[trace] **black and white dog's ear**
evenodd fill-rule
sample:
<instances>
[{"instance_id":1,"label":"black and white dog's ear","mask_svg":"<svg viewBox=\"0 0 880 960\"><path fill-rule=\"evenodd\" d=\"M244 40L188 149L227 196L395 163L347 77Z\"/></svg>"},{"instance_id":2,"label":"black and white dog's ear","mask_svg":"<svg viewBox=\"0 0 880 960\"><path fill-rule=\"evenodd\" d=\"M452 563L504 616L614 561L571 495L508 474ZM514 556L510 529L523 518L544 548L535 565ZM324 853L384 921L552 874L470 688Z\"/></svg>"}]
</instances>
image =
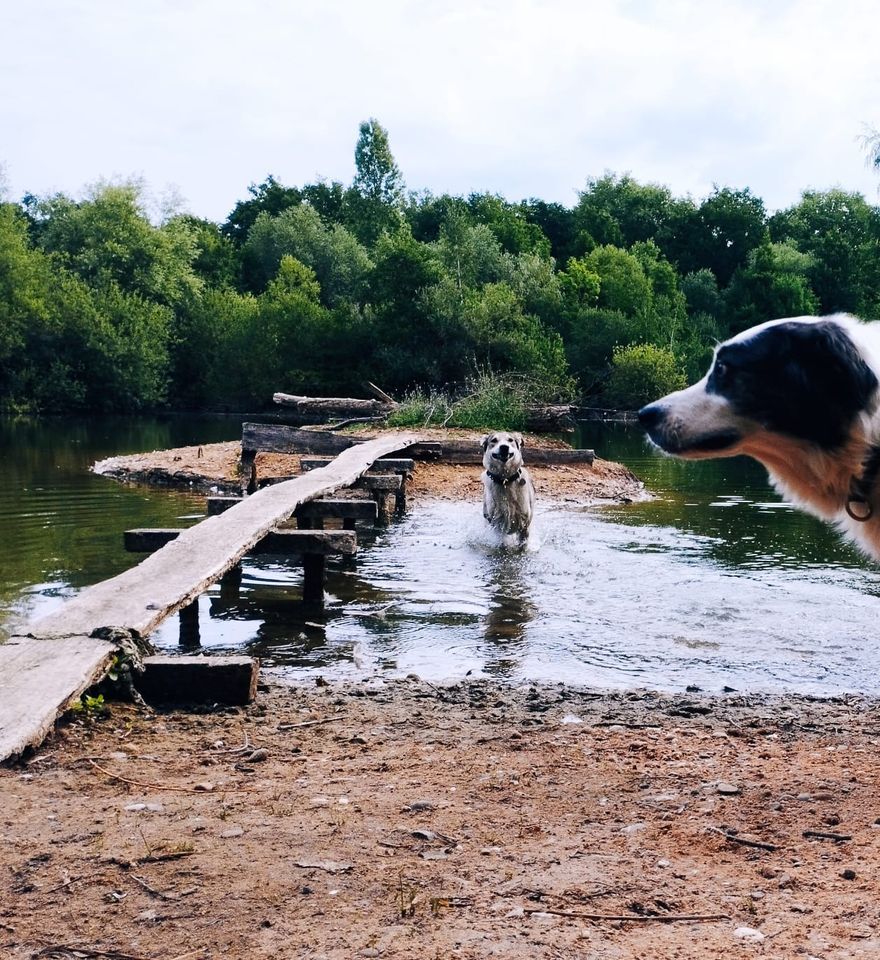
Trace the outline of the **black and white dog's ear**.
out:
<instances>
[{"instance_id":1,"label":"black and white dog's ear","mask_svg":"<svg viewBox=\"0 0 880 960\"><path fill-rule=\"evenodd\" d=\"M480 449L485 452L488 446L490 437L488 434L481 439L480 444Z\"/></svg>"},{"instance_id":2,"label":"black and white dog's ear","mask_svg":"<svg viewBox=\"0 0 880 960\"><path fill-rule=\"evenodd\" d=\"M524 447L524 441L522 435L519 433L514 433L511 435L514 441L517 445L520 450Z\"/></svg>"}]
</instances>

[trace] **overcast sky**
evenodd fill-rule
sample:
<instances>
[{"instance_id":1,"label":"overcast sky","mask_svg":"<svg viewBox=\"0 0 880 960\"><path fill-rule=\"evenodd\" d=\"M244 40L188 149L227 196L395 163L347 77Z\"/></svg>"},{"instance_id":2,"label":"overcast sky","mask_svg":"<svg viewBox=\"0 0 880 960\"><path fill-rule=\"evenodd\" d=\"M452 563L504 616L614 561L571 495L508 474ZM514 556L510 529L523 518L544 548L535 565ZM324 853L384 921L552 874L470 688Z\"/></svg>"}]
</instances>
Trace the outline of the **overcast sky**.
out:
<instances>
[{"instance_id":1,"label":"overcast sky","mask_svg":"<svg viewBox=\"0 0 880 960\"><path fill-rule=\"evenodd\" d=\"M99 178L142 176L157 194L174 187L195 214L222 221L252 183L271 173L288 185L323 177L350 183L359 121L375 116L390 132L392 148L409 189L459 193L488 190L515 200L534 196L571 205L588 178L610 169L702 198L717 184L750 188L773 209L795 202L804 189L837 186L862 192L876 204L879 178L868 169L858 139L866 124L880 128L880 4L873 0L393 0L4 0L0 72L0 156L10 199L60 190L74 195Z\"/></svg>"}]
</instances>

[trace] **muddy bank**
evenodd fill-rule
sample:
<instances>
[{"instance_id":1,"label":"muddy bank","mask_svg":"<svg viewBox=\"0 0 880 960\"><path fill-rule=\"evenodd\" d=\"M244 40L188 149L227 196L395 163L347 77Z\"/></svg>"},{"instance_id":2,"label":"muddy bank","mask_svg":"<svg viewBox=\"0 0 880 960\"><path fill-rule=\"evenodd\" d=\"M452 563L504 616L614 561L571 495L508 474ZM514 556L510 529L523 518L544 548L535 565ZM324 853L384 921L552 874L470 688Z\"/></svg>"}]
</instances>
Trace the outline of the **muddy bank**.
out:
<instances>
[{"instance_id":1,"label":"muddy bank","mask_svg":"<svg viewBox=\"0 0 880 960\"><path fill-rule=\"evenodd\" d=\"M95 473L126 482L190 489L202 492L239 493L241 484L239 473L240 443L234 441L108 458L95 464ZM598 458L590 465L529 466L539 494L552 499L582 503L601 501L631 502L646 497L643 484L623 465ZM412 498L479 499L481 495L480 467L472 465L437 464L417 461L413 478L407 492ZM256 461L258 475L262 480L292 477L300 473L300 457L295 455L260 453ZM476 446L480 435L471 431L418 431L433 439L441 439L445 436L472 440ZM531 446L566 447L561 442L535 437L527 437L525 459L528 467L528 451Z\"/></svg>"},{"instance_id":2,"label":"muddy bank","mask_svg":"<svg viewBox=\"0 0 880 960\"><path fill-rule=\"evenodd\" d=\"M863 699L762 698L601 694L558 687L512 689L481 681L440 688L409 678L398 681L296 688L266 687L252 707L204 715L177 713L154 716L116 704L108 718L70 722L24 767L0 770L0 954L11 958L125 955L140 958L209 958L498 957L515 958L789 956L872 957L880 947L880 848L876 702Z\"/></svg>"}]
</instances>

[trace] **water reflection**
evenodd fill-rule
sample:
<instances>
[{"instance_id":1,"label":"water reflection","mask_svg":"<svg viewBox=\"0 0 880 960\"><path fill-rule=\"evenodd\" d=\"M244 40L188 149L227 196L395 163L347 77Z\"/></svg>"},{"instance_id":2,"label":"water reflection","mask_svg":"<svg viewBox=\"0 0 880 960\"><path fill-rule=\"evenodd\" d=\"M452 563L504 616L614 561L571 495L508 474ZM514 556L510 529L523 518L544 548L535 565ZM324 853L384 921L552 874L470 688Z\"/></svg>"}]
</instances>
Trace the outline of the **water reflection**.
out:
<instances>
[{"instance_id":1,"label":"water reflection","mask_svg":"<svg viewBox=\"0 0 880 960\"><path fill-rule=\"evenodd\" d=\"M537 608L531 597L528 580L528 553L501 546L488 560L486 567L486 579L485 586L488 608L483 624L485 672L500 678L508 678L514 675L521 662L527 633L527 628L537 614Z\"/></svg>"}]
</instances>

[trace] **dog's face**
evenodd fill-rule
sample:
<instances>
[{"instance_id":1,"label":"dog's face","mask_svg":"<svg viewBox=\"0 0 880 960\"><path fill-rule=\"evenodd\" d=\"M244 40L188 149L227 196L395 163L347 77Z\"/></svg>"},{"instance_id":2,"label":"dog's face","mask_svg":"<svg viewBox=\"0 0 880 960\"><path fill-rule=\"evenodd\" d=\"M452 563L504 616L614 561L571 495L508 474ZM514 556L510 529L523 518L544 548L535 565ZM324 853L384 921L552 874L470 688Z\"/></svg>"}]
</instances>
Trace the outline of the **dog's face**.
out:
<instances>
[{"instance_id":1,"label":"dog's face","mask_svg":"<svg viewBox=\"0 0 880 960\"><path fill-rule=\"evenodd\" d=\"M648 405L639 412L639 418L654 443L668 453L691 459L730 456L742 453L755 455L775 435L812 445L824 451L834 451L846 443L858 414L874 409L878 381L844 324L836 319L797 318L770 322L746 331L719 346L707 374L699 382Z\"/></svg>"},{"instance_id":2,"label":"dog's face","mask_svg":"<svg viewBox=\"0 0 880 960\"><path fill-rule=\"evenodd\" d=\"M502 476L507 476L516 472L522 465L522 451L523 443L522 436L518 433L495 432L487 435L483 438L480 445L483 452L483 464L486 469Z\"/></svg>"}]
</instances>

